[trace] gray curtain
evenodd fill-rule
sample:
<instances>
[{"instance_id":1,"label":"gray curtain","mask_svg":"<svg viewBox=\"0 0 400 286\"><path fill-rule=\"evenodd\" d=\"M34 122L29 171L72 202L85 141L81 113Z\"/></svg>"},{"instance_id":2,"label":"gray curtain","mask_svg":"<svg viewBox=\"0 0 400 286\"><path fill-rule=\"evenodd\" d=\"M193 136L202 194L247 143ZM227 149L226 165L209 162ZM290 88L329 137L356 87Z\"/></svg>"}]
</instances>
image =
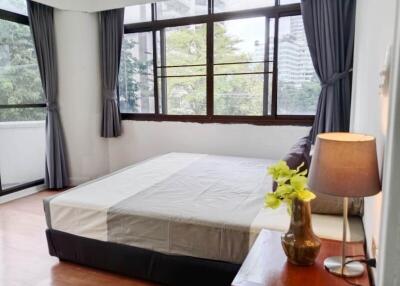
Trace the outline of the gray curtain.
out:
<instances>
[{"instance_id":1,"label":"gray curtain","mask_svg":"<svg viewBox=\"0 0 400 286\"><path fill-rule=\"evenodd\" d=\"M314 123L310 135L310 141L314 143L317 133L341 131L349 131L351 98L351 74L353 63L353 52L355 25L355 16L356 0L301 0L301 6L303 19L306 36L312 59L315 70L321 82L322 89L320 94Z\"/></svg>"},{"instance_id":2,"label":"gray curtain","mask_svg":"<svg viewBox=\"0 0 400 286\"><path fill-rule=\"evenodd\" d=\"M116 9L112 10L104 11L100 13L100 19L101 55L102 87L103 109L101 135L103 137L117 137L121 135L121 125L118 101L118 77L120 62L122 42L124 31L124 9Z\"/></svg>"},{"instance_id":3,"label":"gray curtain","mask_svg":"<svg viewBox=\"0 0 400 286\"><path fill-rule=\"evenodd\" d=\"M46 124L46 155L45 178L45 183L48 188L63 188L69 185L69 178L67 166L66 150L61 123L58 110L58 82L57 63L55 47L55 37L53 13L53 8L45 5L34 2L28 0L27 3L29 20L38 62L41 80L47 105Z\"/></svg>"}]
</instances>

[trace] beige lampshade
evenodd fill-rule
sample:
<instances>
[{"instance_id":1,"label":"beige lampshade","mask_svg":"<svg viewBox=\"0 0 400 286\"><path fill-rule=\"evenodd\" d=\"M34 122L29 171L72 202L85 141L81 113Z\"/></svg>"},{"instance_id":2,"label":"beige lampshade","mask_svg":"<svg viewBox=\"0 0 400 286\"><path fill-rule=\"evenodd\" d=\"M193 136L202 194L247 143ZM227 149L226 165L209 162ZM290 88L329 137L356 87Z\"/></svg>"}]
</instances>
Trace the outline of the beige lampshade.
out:
<instances>
[{"instance_id":1,"label":"beige lampshade","mask_svg":"<svg viewBox=\"0 0 400 286\"><path fill-rule=\"evenodd\" d=\"M317 138L309 172L309 186L312 191L343 197L362 197L371 196L378 193L381 189L378 168L375 138L371 136L351 133L325 133L317 135Z\"/></svg>"}]
</instances>

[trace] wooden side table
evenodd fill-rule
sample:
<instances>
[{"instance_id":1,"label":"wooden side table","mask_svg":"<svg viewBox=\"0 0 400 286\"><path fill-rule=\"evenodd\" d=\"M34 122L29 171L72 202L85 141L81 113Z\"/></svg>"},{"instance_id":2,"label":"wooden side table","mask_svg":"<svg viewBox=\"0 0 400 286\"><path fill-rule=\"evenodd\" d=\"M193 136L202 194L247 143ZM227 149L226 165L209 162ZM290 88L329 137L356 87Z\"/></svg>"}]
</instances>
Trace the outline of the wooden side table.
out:
<instances>
[{"instance_id":1,"label":"wooden side table","mask_svg":"<svg viewBox=\"0 0 400 286\"><path fill-rule=\"evenodd\" d=\"M262 230L231 285L234 286L326 286L351 285L341 277L335 276L324 269L323 262L326 257L340 255L341 251L341 242L337 241L322 239L321 249L314 266L296 266L289 263L282 248L280 239L281 233L267 230ZM363 243L355 243L351 242L347 244L346 255L365 255L364 250ZM369 286L370 284L367 268L362 277L347 279L350 281L365 286Z\"/></svg>"}]
</instances>

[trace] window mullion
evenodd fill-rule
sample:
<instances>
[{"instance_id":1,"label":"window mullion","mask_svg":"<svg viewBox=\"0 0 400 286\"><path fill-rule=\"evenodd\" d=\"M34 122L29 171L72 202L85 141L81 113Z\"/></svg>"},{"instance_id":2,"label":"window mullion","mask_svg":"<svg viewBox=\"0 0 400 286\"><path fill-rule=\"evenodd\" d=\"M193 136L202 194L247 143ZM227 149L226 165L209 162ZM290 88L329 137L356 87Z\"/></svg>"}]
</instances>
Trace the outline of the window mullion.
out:
<instances>
[{"instance_id":1,"label":"window mullion","mask_svg":"<svg viewBox=\"0 0 400 286\"><path fill-rule=\"evenodd\" d=\"M208 21L207 22L207 44L206 42L207 47L206 51L207 55L206 64L207 62L207 95L206 99L207 103L207 116L211 117L214 113L214 75L213 66L214 58L213 54L214 50L214 41L213 43L214 35L214 23L210 20Z\"/></svg>"},{"instance_id":2,"label":"window mullion","mask_svg":"<svg viewBox=\"0 0 400 286\"><path fill-rule=\"evenodd\" d=\"M160 32L160 54L161 74L161 93L162 113L164 114L168 114L167 93L167 79L166 74L167 76L166 69L166 44L165 29L161 29Z\"/></svg>"},{"instance_id":3,"label":"window mullion","mask_svg":"<svg viewBox=\"0 0 400 286\"><path fill-rule=\"evenodd\" d=\"M152 33L152 38L153 46L152 44L153 50L153 69L154 99L154 106L155 114L158 115L159 113L159 97L158 90L159 92L158 85L158 79L157 58L157 39L156 35L157 31L153 26ZM152 3L151 5L152 21L154 22L156 18L156 3Z\"/></svg>"},{"instance_id":4,"label":"window mullion","mask_svg":"<svg viewBox=\"0 0 400 286\"><path fill-rule=\"evenodd\" d=\"M269 76L270 76L268 72L269 70L269 39L270 19L267 17L265 17L265 34L264 55L264 74L263 95L263 114L264 116L268 116L269 85Z\"/></svg>"},{"instance_id":5,"label":"window mullion","mask_svg":"<svg viewBox=\"0 0 400 286\"><path fill-rule=\"evenodd\" d=\"M279 16L278 14L275 18L274 29L275 27L274 34L274 47L273 68L273 75L272 92L271 113L271 114L275 119L277 116L277 98L278 90L277 92L278 82L278 45L279 29L278 31L279 23Z\"/></svg>"}]
</instances>

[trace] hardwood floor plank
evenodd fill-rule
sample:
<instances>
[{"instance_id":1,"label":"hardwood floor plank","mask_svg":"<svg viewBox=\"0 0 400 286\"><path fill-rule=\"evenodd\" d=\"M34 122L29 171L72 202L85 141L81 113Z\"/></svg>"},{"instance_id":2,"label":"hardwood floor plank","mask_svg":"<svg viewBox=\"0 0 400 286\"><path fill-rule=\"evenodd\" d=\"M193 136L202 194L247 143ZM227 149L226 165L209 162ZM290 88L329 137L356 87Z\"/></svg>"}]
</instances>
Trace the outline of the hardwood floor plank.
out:
<instances>
[{"instance_id":1,"label":"hardwood floor plank","mask_svg":"<svg viewBox=\"0 0 400 286\"><path fill-rule=\"evenodd\" d=\"M46 226L42 201L45 197L57 194L55 191L43 191L36 194L0 205L0 286L93 286L110 285L133 286L155 286L157 285L149 282L131 279L130 278L65 262L60 262L57 258L53 257L48 254L47 243L45 233Z\"/></svg>"}]
</instances>

